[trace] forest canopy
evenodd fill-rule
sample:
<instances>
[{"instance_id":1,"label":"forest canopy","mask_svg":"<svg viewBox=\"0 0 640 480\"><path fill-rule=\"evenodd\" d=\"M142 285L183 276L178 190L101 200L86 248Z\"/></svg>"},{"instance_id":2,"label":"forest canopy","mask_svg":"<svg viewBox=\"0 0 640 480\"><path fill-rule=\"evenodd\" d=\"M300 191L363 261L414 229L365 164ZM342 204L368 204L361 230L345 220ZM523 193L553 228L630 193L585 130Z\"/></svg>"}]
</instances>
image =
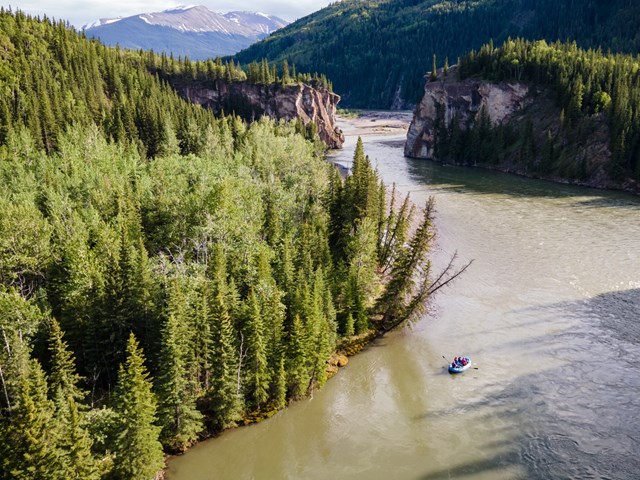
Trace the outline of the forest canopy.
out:
<instances>
[{"instance_id":1,"label":"forest canopy","mask_svg":"<svg viewBox=\"0 0 640 480\"><path fill-rule=\"evenodd\" d=\"M149 479L163 466L163 451L182 451L204 432L214 432L278 409L325 383L328 363L340 341L397 324L420 312L428 287L429 264L425 256L433 236L431 202L424 210L413 235L410 230L413 208L387 192L359 142L354 155L353 174L344 180L324 158L324 146L299 134L296 124L263 119L248 125L235 116L214 117L209 111L183 101L149 65L163 58L105 47L74 32L63 23L2 11L0 15L0 125L0 478Z\"/></svg>"},{"instance_id":2,"label":"forest canopy","mask_svg":"<svg viewBox=\"0 0 640 480\"><path fill-rule=\"evenodd\" d=\"M432 68L432 54L436 54L438 68L457 63L457 58L493 39L497 46L509 38L521 37L529 40L574 41L582 48L600 48L617 52L635 54L640 51L640 36L637 28L640 21L640 5L630 0L599 1L595 0L400 0L342 0L282 28L263 40L236 54L233 59L244 65L266 58L269 62L281 62L285 59L306 71L317 71L328 75L346 107L375 108L401 108L407 104L416 104L422 96L425 76Z\"/></svg>"},{"instance_id":3,"label":"forest canopy","mask_svg":"<svg viewBox=\"0 0 640 480\"><path fill-rule=\"evenodd\" d=\"M497 49L490 42L462 57L457 72L462 80L470 77L486 79L495 82L525 82L548 94L553 104L548 108L542 95L537 96L533 107L522 111L523 121L492 125L486 110L481 109L467 128L462 128L457 118L447 124L440 118L436 123L436 149L438 158L455 162L497 164L510 156L520 165L535 174L551 174L569 179L580 180L598 175L598 169L604 167L604 174L619 184L640 179L640 63L635 56L580 49L575 43L532 41L509 39ZM578 150L595 134L603 137L602 141L611 153L601 158L587 158L584 152ZM549 110L555 119L552 123L548 121ZM537 131L542 131L544 139L536 138ZM543 114L535 113L535 108L543 108Z\"/></svg>"}]
</instances>

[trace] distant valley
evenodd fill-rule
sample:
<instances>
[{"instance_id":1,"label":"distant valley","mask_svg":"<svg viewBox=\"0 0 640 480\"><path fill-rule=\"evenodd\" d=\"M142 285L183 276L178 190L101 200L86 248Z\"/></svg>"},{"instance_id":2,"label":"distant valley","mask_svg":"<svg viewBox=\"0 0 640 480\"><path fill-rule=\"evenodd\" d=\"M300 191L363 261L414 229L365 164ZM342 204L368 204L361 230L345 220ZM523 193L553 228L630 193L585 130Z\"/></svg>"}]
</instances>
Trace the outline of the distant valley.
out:
<instances>
[{"instance_id":1,"label":"distant valley","mask_svg":"<svg viewBox=\"0 0 640 480\"><path fill-rule=\"evenodd\" d=\"M264 38L274 31L287 25L288 22L275 16L257 12L235 11L223 14L214 12L203 6L186 6L153 13L145 13L123 18L103 18L82 27L87 36L98 38L104 43L111 46L119 45L124 48L135 49L152 50L157 53L166 53L198 60L233 54Z\"/></svg>"}]
</instances>

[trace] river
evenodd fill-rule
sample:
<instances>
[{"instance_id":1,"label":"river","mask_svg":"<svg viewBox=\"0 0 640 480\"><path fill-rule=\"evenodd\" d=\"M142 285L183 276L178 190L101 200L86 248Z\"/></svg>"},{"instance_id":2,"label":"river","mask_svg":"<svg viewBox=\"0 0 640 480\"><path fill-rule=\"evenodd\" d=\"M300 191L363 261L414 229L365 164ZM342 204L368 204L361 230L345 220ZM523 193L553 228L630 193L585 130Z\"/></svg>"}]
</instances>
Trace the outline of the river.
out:
<instances>
[{"instance_id":1,"label":"river","mask_svg":"<svg viewBox=\"0 0 640 480\"><path fill-rule=\"evenodd\" d=\"M456 250L461 263L473 259L474 263L464 275L433 298L429 312L423 318L379 340L357 356L309 400L300 401L261 424L228 431L191 449L187 454L169 460L168 480L251 479L570 479L628 479L640 477L640 199L624 194L555 184L471 168L445 167L429 161L404 159L402 149L408 115L394 115L394 122L381 115L341 121L348 138L343 151L331 155L333 160L345 164L352 156L357 134L362 135L366 151L388 185L394 182L419 205L431 194L436 198L437 244L431 256L437 271ZM443 357L470 355L475 368L460 375L448 375Z\"/></svg>"}]
</instances>

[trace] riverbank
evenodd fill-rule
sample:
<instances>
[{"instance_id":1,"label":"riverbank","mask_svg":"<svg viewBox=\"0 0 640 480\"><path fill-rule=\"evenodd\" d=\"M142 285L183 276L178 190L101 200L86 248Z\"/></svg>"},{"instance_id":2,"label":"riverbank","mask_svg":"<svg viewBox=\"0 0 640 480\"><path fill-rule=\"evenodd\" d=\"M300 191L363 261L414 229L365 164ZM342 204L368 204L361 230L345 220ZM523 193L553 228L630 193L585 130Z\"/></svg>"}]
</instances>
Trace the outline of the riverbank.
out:
<instances>
[{"instance_id":1,"label":"riverbank","mask_svg":"<svg viewBox=\"0 0 640 480\"><path fill-rule=\"evenodd\" d=\"M413 117L413 111L384 111L362 110L349 111L348 117L342 117L338 115L340 126L346 136L353 136L390 135L402 134L406 136L407 131Z\"/></svg>"},{"instance_id":2,"label":"riverbank","mask_svg":"<svg viewBox=\"0 0 640 480\"><path fill-rule=\"evenodd\" d=\"M380 318L370 318L370 324L371 328L361 334L340 339L327 363L325 369L327 380L336 375L340 369L348 364L348 358L355 355L363 350L375 339L383 335L387 332ZM394 133L399 131L402 135L406 130L410 113L400 114L395 114L390 117L378 112L365 112L352 119L353 123L349 135L353 136ZM289 398L285 405L268 404L257 410L248 411L244 412L241 419L237 421L235 426L222 430L210 430L201 434L200 440L194 446L202 441L219 436L224 433L237 427L246 426L259 423L274 416L279 412L298 402L312 397L324 380L318 383L311 382L308 389L301 395ZM401 203L397 198L395 203L397 208ZM417 214L414 219L417 223L419 219ZM169 464L173 457L168 457ZM349 155L354 155L352 149ZM384 278L379 279L384 284Z\"/></svg>"},{"instance_id":3,"label":"riverbank","mask_svg":"<svg viewBox=\"0 0 640 480\"><path fill-rule=\"evenodd\" d=\"M442 268L456 249L461 260L476 259L472 268L452 286L431 300L429 316L373 341L309 400L295 402L265 422L224 432L220 437L195 445L187 454L171 459L167 477L172 480L298 479L403 480L450 478L485 480L580 478L587 476L626 478L639 466L638 445L630 440L640 428L628 412L640 409L640 399L635 393L640 383L640 372L631 365L640 352L632 321L637 315L640 262L638 251L640 200L621 193L573 187L475 168L460 168L404 158L402 148L389 146L403 141L405 133L363 136L365 150L388 186L395 182L400 196L410 193L414 203L423 204L430 195L437 196L437 244L432 256L435 271ZM449 376L442 356L470 355L479 368L459 376ZM342 151L330 152L332 160L349 163L358 136L350 136ZM621 365L626 375L611 375L611 364ZM516 357L524 360L517 370L504 359ZM343 130L352 130L351 119L338 123Z\"/></svg>"}]
</instances>

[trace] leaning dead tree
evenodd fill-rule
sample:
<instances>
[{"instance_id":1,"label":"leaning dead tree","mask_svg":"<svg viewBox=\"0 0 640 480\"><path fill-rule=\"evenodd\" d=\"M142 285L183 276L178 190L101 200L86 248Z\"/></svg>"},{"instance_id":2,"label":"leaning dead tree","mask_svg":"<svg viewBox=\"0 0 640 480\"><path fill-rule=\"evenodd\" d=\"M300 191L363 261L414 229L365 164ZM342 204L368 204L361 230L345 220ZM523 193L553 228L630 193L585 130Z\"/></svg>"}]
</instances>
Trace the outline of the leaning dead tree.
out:
<instances>
[{"instance_id":1,"label":"leaning dead tree","mask_svg":"<svg viewBox=\"0 0 640 480\"><path fill-rule=\"evenodd\" d=\"M463 273L474 261L470 261L460 268L455 267L457 252L453 254L447 266L432 279L431 263L427 256L433 243L435 236L433 221L435 203L431 196L426 204L421 222L411 239L399 252L390 270L389 279L385 291L374 307L375 311L382 314L381 325L384 331L388 331L407 321L424 313L429 297L434 293L449 284Z\"/></svg>"}]
</instances>

